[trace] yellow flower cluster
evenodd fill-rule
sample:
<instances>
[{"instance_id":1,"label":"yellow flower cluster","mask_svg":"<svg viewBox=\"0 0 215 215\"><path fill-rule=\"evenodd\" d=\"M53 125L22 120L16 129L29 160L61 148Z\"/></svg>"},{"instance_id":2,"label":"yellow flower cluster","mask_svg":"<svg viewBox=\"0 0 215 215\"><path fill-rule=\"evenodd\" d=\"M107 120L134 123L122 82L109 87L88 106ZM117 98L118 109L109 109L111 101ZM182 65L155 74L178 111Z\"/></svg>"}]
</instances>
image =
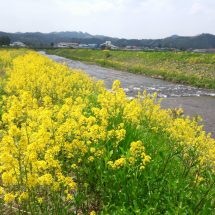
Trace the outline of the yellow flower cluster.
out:
<instances>
[{"instance_id":1,"label":"yellow flower cluster","mask_svg":"<svg viewBox=\"0 0 215 215\"><path fill-rule=\"evenodd\" d=\"M107 165L108 164L112 169L118 169L122 167L124 167L127 165L125 164L134 165L137 167L139 166L140 170L142 170L144 169L147 162L150 162L151 158L150 156L145 153L145 149L144 145L142 141L137 141L135 142L131 142L130 147L130 149L128 153L126 158L124 157L122 157L114 161L108 161Z\"/></svg>"},{"instance_id":2,"label":"yellow flower cluster","mask_svg":"<svg viewBox=\"0 0 215 215\"><path fill-rule=\"evenodd\" d=\"M43 191L45 188L49 190L74 190L76 185L69 172L64 174L62 170L63 166L58 156L65 149L67 137L62 136L68 131L68 127L63 122L64 116L60 118L59 115L68 113L67 107L71 101L67 99L66 95L72 88L77 89L76 82L81 76L75 72L72 76L66 67L55 64L45 58L34 53L30 53L19 57L14 60L11 68L7 70L8 79L6 83L5 90L7 96L3 96L3 112L1 126L0 159L0 171L2 183L4 190L4 198L6 202L11 202L16 198L22 201L33 195L42 198L41 195L45 195ZM65 103L63 106L59 105L65 98ZM87 81L87 77L83 76L83 82ZM62 134L63 126L67 127ZM75 112L80 111L80 108L76 110L73 106Z\"/></svg>"},{"instance_id":3,"label":"yellow flower cluster","mask_svg":"<svg viewBox=\"0 0 215 215\"><path fill-rule=\"evenodd\" d=\"M170 110L161 109L160 104L156 102L156 94L152 97L144 91L143 96L141 118L145 123L147 123L150 128L156 132L166 133L171 140L178 142L181 146L185 146L184 151L185 156L189 153L187 152L194 150L198 152L197 158L202 165L210 166L211 169L215 170L215 140L212 138L210 133L208 134L203 130L203 126L199 124L199 120L191 119L189 116L185 117L182 114L183 111L181 109L175 110L168 109Z\"/></svg>"},{"instance_id":4,"label":"yellow flower cluster","mask_svg":"<svg viewBox=\"0 0 215 215\"><path fill-rule=\"evenodd\" d=\"M137 123L140 111L136 111L137 101L130 102L127 98L118 81L114 82L111 93L105 89L102 82L93 82L86 74L74 70L70 70L65 66L55 63L48 59L34 52L28 52L28 54L18 57L13 60L12 66L7 68L7 79L4 89L6 94L3 98L3 103L2 107L3 111L1 124L0 159L0 174L4 191L4 197L6 202L17 201L21 202L29 198L40 199L46 199L49 191L64 191L67 200L73 200L71 192L76 189L76 184L74 181L74 171L79 169L84 163L93 163L98 159L102 159L109 147L117 152L118 148L126 136L126 131L124 122ZM114 162L114 167L119 168L126 164L126 159L122 157ZM111 142L111 146L106 145Z\"/></svg>"},{"instance_id":5,"label":"yellow flower cluster","mask_svg":"<svg viewBox=\"0 0 215 215\"><path fill-rule=\"evenodd\" d=\"M130 145L130 151L131 157L129 159L131 163L139 158L141 159L141 164L140 169L144 169L147 162L149 162L151 159L151 157L145 153L145 149L144 144L140 141L135 141L137 142L132 142Z\"/></svg>"},{"instance_id":6,"label":"yellow flower cluster","mask_svg":"<svg viewBox=\"0 0 215 215\"><path fill-rule=\"evenodd\" d=\"M110 161L107 163L111 168L115 169L119 169L119 168L124 166L126 163L126 159L122 157L123 158L120 158L113 162L114 161Z\"/></svg>"}]
</instances>

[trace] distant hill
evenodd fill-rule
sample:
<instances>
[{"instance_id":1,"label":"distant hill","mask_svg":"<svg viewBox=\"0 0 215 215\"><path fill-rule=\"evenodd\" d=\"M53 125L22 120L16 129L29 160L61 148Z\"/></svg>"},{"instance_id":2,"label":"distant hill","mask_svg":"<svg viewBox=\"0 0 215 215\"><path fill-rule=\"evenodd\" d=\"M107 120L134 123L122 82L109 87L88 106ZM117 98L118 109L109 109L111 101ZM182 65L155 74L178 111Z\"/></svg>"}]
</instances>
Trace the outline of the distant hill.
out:
<instances>
[{"instance_id":1,"label":"distant hill","mask_svg":"<svg viewBox=\"0 0 215 215\"><path fill-rule=\"evenodd\" d=\"M179 36L175 37L175 36L163 39L161 43L163 47L167 46L169 47L173 47L185 49L191 48L198 49L202 49L215 48L215 35L209 34L203 34L199 35L191 37L185 37Z\"/></svg>"},{"instance_id":2,"label":"distant hill","mask_svg":"<svg viewBox=\"0 0 215 215\"><path fill-rule=\"evenodd\" d=\"M49 43L67 42L71 42L78 38L79 39L88 39L93 37L90 34L81 32L60 32L44 33L36 32L30 33L32 32L22 33L18 32L16 33L12 33L0 32L0 36L9 36L11 40L11 42L18 41L20 41L30 46L36 46L34 47L41 46L47 46L51 44Z\"/></svg>"},{"instance_id":3,"label":"distant hill","mask_svg":"<svg viewBox=\"0 0 215 215\"><path fill-rule=\"evenodd\" d=\"M32 47L45 47L50 46L52 42L55 44L61 42L70 42L87 43L85 44L94 43L99 44L103 43L108 40L112 42L115 45L120 47L131 46L146 47L153 48L157 47L162 48L166 48L189 49L204 49L215 48L215 35L209 34L202 34L195 36L181 36L175 35L162 39L122 39L104 36L102 35L93 35L86 33L73 31L71 32L58 32L44 33L36 32L30 33L32 32L23 33L17 32L19 33L12 33L0 32L0 36L9 36L12 42L16 41L20 41Z\"/></svg>"}]
</instances>

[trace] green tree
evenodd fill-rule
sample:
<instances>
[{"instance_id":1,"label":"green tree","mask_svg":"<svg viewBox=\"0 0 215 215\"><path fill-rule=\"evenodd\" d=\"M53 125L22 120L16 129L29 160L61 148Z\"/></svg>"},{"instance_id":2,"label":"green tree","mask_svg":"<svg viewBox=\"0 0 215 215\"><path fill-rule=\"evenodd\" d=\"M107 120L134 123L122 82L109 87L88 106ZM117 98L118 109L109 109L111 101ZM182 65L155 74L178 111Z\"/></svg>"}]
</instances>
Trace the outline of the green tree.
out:
<instances>
[{"instance_id":1,"label":"green tree","mask_svg":"<svg viewBox=\"0 0 215 215\"><path fill-rule=\"evenodd\" d=\"M7 47L9 45L11 40L10 39L8 36L0 36L0 46L6 45Z\"/></svg>"}]
</instances>

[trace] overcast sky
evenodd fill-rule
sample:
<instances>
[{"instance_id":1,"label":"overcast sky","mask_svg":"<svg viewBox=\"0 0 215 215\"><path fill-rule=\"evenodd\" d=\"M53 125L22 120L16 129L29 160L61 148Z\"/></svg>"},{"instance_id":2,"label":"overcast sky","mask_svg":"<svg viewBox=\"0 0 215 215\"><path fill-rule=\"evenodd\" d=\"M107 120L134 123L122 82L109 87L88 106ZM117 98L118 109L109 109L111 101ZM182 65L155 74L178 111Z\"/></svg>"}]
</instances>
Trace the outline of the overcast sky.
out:
<instances>
[{"instance_id":1,"label":"overcast sky","mask_svg":"<svg viewBox=\"0 0 215 215\"><path fill-rule=\"evenodd\" d=\"M0 31L13 32L33 32L38 31L42 32L65 31L80 31L87 32L91 34L97 34L125 38L161 38L175 34L182 35L196 35L202 33L210 33L215 34L215 0L0 0Z\"/></svg>"}]
</instances>

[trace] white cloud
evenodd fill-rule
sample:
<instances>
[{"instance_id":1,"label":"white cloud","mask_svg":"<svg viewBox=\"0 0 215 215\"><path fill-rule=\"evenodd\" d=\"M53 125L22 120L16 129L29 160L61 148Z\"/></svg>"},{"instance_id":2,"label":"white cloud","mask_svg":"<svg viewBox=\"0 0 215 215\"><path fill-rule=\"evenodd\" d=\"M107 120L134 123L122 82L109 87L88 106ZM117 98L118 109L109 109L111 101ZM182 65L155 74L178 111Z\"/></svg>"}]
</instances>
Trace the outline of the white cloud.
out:
<instances>
[{"instance_id":1,"label":"white cloud","mask_svg":"<svg viewBox=\"0 0 215 215\"><path fill-rule=\"evenodd\" d=\"M72 30L79 31L79 30L95 34L101 34L120 37L133 38L158 38L168 36L173 34L190 35L198 34L204 32L215 33L214 22L215 24L215 0L0 0L1 9L0 18L0 31L43 31L43 32Z\"/></svg>"},{"instance_id":2,"label":"white cloud","mask_svg":"<svg viewBox=\"0 0 215 215\"><path fill-rule=\"evenodd\" d=\"M198 2L194 2L191 7L190 12L191 15L194 15L199 13L204 12L204 10L208 9L204 7L205 6L201 4L203 3Z\"/></svg>"},{"instance_id":3,"label":"white cloud","mask_svg":"<svg viewBox=\"0 0 215 215\"><path fill-rule=\"evenodd\" d=\"M100 13L108 11L114 8L114 6L112 2L111 1L101 0L100 1L98 0L84 1L86 0L80 1L70 1L66 0L66 1L65 1L60 0L56 1L57 5L61 11L62 10L69 12L73 15L80 16L87 16L96 13Z\"/></svg>"},{"instance_id":4,"label":"white cloud","mask_svg":"<svg viewBox=\"0 0 215 215\"><path fill-rule=\"evenodd\" d=\"M84 0L80 1L74 0L54 0L55 2L61 10L65 10L69 11L74 15L78 15L85 16L97 13L101 14L104 12L109 12L109 13L117 11L118 13L125 12L132 10L139 7L144 2L149 0Z\"/></svg>"}]
</instances>

